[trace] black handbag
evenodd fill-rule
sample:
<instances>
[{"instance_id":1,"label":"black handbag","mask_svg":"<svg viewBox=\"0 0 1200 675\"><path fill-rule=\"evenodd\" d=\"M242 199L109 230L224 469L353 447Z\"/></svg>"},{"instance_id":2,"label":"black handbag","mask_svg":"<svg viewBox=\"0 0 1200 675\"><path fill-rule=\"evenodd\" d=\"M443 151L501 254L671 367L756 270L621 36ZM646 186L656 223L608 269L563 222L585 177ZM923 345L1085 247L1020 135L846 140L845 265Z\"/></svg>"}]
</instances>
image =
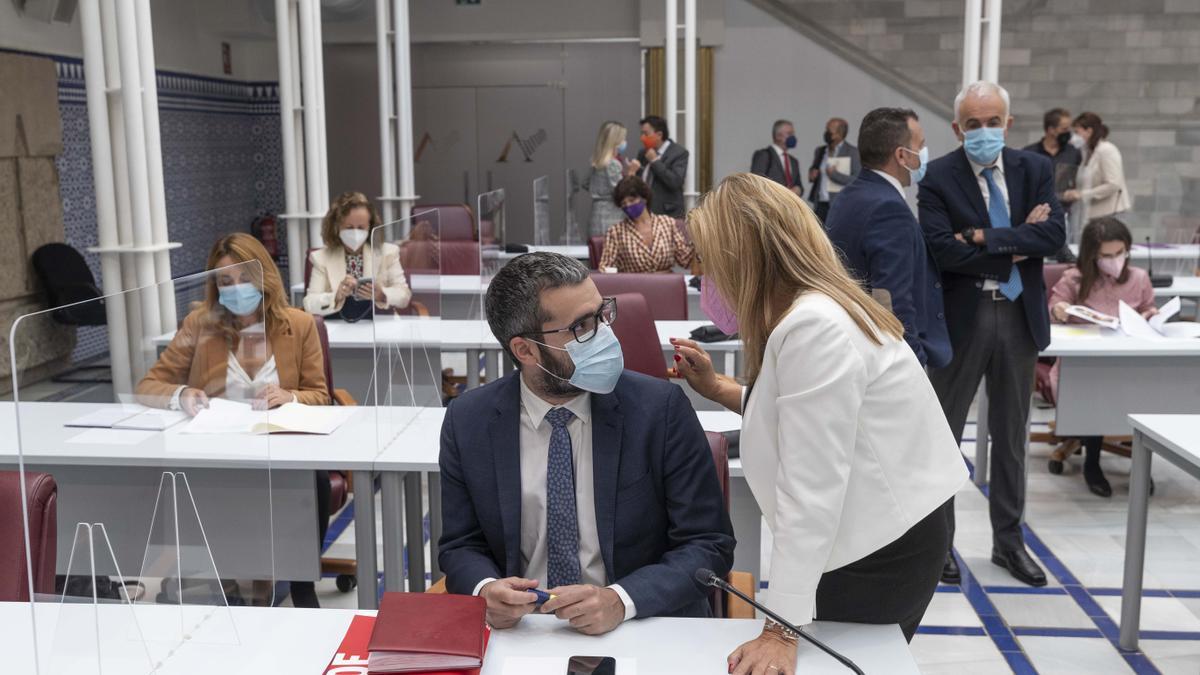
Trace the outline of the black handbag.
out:
<instances>
[{"instance_id":1,"label":"black handbag","mask_svg":"<svg viewBox=\"0 0 1200 675\"><path fill-rule=\"evenodd\" d=\"M692 330L690 334L691 339L697 342L704 343L711 343L737 339L737 334L732 335L728 335L722 332L714 325L705 325Z\"/></svg>"}]
</instances>

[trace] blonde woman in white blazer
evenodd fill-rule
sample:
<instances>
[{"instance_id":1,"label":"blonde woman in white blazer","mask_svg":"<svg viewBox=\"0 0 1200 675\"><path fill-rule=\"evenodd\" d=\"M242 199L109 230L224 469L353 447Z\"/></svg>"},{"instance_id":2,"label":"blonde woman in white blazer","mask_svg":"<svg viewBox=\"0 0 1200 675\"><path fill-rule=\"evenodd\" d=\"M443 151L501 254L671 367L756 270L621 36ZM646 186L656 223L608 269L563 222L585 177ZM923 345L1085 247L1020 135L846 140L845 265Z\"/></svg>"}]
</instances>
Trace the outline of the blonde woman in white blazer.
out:
<instances>
[{"instance_id":1,"label":"blonde woman in white blazer","mask_svg":"<svg viewBox=\"0 0 1200 675\"><path fill-rule=\"evenodd\" d=\"M709 356L691 340L675 340L677 370L699 393L743 415L740 447L745 476L773 534L769 607L798 626L816 619L868 623L899 623L910 640L936 588L949 544L946 503L968 481L965 465L933 389L914 354L902 339L903 327L893 315L870 298L846 272L818 220L803 200L785 187L754 174L735 174L725 179L689 216L689 226L706 272L702 297L709 317L742 335L748 386L714 373ZM795 673L796 639L769 620L762 634L730 654L730 673Z\"/></svg>"},{"instance_id":2,"label":"blonde woman in white blazer","mask_svg":"<svg viewBox=\"0 0 1200 675\"><path fill-rule=\"evenodd\" d=\"M400 251L398 246L388 243L372 246L369 241L372 232L381 222L372 205L362 193L350 192L337 196L321 224L324 247L313 251L310 256L312 269L303 305L307 312L328 317L345 311L357 318L370 313L368 302L372 302L381 310L406 308L410 302L411 292L400 263ZM348 299L354 307L346 308ZM367 283L360 283L360 279L368 279Z\"/></svg>"},{"instance_id":3,"label":"blonde woman in white blazer","mask_svg":"<svg viewBox=\"0 0 1200 675\"><path fill-rule=\"evenodd\" d=\"M1083 112L1073 122L1073 131L1082 139L1086 154L1079 182L1081 189L1066 191L1064 199L1072 201L1081 201L1084 206L1084 222L1129 211L1132 206L1123 171L1123 159L1119 148L1108 140L1109 129L1095 113Z\"/></svg>"}]
</instances>

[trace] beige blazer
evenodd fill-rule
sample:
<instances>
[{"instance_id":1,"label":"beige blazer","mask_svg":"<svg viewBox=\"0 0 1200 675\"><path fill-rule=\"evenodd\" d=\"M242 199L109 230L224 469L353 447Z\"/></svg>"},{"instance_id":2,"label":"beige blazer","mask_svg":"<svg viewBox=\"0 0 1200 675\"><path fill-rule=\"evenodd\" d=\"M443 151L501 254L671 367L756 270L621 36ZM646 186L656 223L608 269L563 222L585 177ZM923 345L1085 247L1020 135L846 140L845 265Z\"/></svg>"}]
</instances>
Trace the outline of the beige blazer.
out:
<instances>
[{"instance_id":1,"label":"beige blazer","mask_svg":"<svg viewBox=\"0 0 1200 675\"><path fill-rule=\"evenodd\" d=\"M1085 218L1089 219L1111 215L1128 211L1132 208L1132 201L1126 183L1123 171L1123 160L1120 150L1112 143L1106 140L1101 140L1085 164L1084 189L1081 190L1081 196L1086 206Z\"/></svg>"},{"instance_id":2,"label":"beige blazer","mask_svg":"<svg viewBox=\"0 0 1200 675\"><path fill-rule=\"evenodd\" d=\"M344 302L335 303L336 287L346 275L345 248L340 245L332 249L325 247L311 252L312 271L303 305L306 312L324 316L340 311ZM400 262L400 248L393 244L385 243L379 248L364 244L364 276L372 278L375 285L382 290L386 298L388 308L398 309L407 307L412 295ZM379 262L375 263L377 250L381 250Z\"/></svg>"},{"instance_id":3,"label":"beige blazer","mask_svg":"<svg viewBox=\"0 0 1200 675\"><path fill-rule=\"evenodd\" d=\"M178 387L184 385L202 390L211 397L221 397L225 390L230 350L224 332L205 323L210 309L203 307L191 312L184 320L175 336L155 364L137 386L135 392L137 400L144 405L166 408ZM268 338L275 361L281 388L295 394L298 402L309 405L330 405L321 343L313 317L299 309L288 307L286 325L274 327Z\"/></svg>"},{"instance_id":4,"label":"beige blazer","mask_svg":"<svg viewBox=\"0 0 1200 675\"><path fill-rule=\"evenodd\" d=\"M967 481L967 471L936 394L911 348L901 339L882 335L882 344L873 343L840 305L824 294L810 292L801 296L768 337L761 372L743 409L741 448L745 477L772 532L771 587L767 602L773 611L799 625L813 621L817 587L823 573L843 567L890 544L952 497Z\"/></svg>"}]
</instances>

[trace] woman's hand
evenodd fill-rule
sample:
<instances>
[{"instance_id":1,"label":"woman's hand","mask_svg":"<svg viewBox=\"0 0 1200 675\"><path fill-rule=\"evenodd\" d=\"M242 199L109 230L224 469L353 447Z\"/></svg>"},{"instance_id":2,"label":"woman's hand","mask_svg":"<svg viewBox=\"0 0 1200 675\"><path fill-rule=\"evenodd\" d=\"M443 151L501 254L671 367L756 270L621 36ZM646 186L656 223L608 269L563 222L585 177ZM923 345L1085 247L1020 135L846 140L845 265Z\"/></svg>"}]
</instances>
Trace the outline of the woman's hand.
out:
<instances>
[{"instance_id":1,"label":"woman's hand","mask_svg":"<svg viewBox=\"0 0 1200 675\"><path fill-rule=\"evenodd\" d=\"M695 342L691 340L672 338L670 341L674 348L675 370L678 376L684 378L695 391L706 398L713 400L719 384L710 356Z\"/></svg>"},{"instance_id":2,"label":"woman's hand","mask_svg":"<svg viewBox=\"0 0 1200 675\"><path fill-rule=\"evenodd\" d=\"M1057 322L1064 323L1069 319L1066 310L1070 305L1066 302L1060 302L1055 304L1052 310L1053 317Z\"/></svg>"},{"instance_id":3,"label":"woman's hand","mask_svg":"<svg viewBox=\"0 0 1200 675\"><path fill-rule=\"evenodd\" d=\"M272 409L295 400L294 394L274 384L268 384L260 388L256 396L253 406L255 410Z\"/></svg>"},{"instance_id":4,"label":"woman's hand","mask_svg":"<svg viewBox=\"0 0 1200 675\"><path fill-rule=\"evenodd\" d=\"M796 675L797 645L764 631L759 637L738 647L728 656L729 673L736 675Z\"/></svg>"},{"instance_id":5,"label":"woman's hand","mask_svg":"<svg viewBox=\"0 0 1200 675\"><path fill-rule=\"evenodd\" d=\"M181 393L179 399L180 406L183 411L190 416L195 417L202 409L207 409L209 405L209 401L208 397L204 391L200 389L191 387L187 387Z\"/></svg>"},{"instance_id":6,"label":"woman's hand","mask_svg":"<svg viewBox=\"0 0 1200 675\"><path fill-rule=\"evenodd\" d=\"M1069 189L1063 193L1062 200L1064 202L1074 202L1079 201L1081 195L1079 190L1075 189Z\"/></svg>"},{"instance_id":7,"label":"woman's hand","mask_svg":"<svg viewBox=\"0 0 1200 675\"><path fill-rule=\"evenodd\" d=\"M1141 313L1142 316L1147 320L1156 315L1159 314L1159 309L1156 307L1151 307Z\"/></svg>"},{"instance_id":8,"label":"woman's hand","mask_svg":"<svg viewBox=\"0 0 1200 675\"><path fill-rule=\"evenodd\" d=\"M354 292L357 286L357 281L353 276L348 274L344 278L339 284L336 290L335 297L335 304L339 304L342 302Z\"/></svg>"},{"instance_id":9,"label":"woman's hand","mask_svg":"<svg viewBox=\"0 0 1200 675\"><path fill-rule=\"evenodd\" d=\"M373 282L369 281L358 285L354 293L354 297L359 300L370 300L375 296Z\"/></svg>"}]
</instances>

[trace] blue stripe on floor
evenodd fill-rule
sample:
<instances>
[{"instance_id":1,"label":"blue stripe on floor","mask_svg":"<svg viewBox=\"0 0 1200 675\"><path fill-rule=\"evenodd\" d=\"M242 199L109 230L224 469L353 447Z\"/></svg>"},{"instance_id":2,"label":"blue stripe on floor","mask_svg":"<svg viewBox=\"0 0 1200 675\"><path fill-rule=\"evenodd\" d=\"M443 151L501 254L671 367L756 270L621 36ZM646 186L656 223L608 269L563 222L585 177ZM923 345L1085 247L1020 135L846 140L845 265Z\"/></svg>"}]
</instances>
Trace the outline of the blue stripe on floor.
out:
<instances>
[{"instance_id":1,"label":"blue stripe on floor","mask_svg":"<svg viewBox=\"0 0 1200 675\"><path fill-rule=\"evenodd\" d=\"M962 576L961 589L972 608L981 620L987 636L991 638L1013 671L1020 675L1037 673L1028 657L1023 651L984 589L976 580L965 560L955 550L951 552L957 560Z\"/></svg>"},{"instance_id":2,"label":"blue stripe on floor","mask_svg":"<svg viewBox=\"0 0 1200 675\"><path fill-rule=\"evenodd\" d=\"M927 626L923 625L918 627L917 634L938 635L973 636L986 636L985 630L981 627L976 626L972 627L958 626Z\"/></svg>"}]
</instances>

